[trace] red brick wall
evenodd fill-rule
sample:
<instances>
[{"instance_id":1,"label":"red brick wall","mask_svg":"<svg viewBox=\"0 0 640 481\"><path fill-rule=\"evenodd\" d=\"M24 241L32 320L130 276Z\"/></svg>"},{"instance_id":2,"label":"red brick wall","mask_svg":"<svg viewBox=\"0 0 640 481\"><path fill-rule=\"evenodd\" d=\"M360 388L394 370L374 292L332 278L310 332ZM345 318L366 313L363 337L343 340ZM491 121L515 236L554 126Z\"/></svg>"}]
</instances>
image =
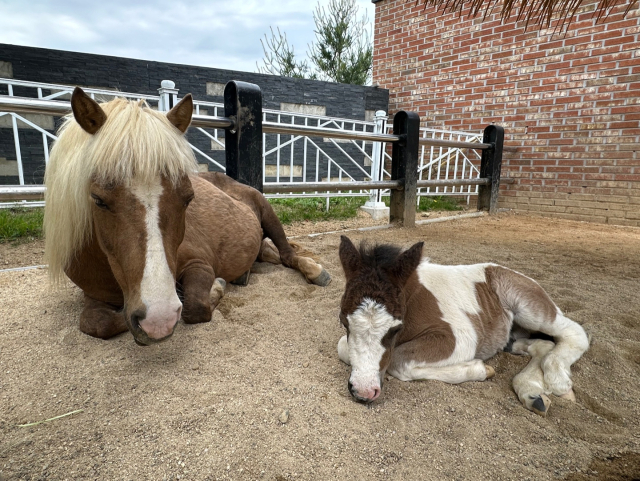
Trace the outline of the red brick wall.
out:
<instances>
[{"instance_id":1,"label":"red brick wall","mask_svg":"<svg viewBox=\"0 0 640 481\"><path fill-rule=\"evenodd\" d=\"M390 90L390 113L403 109L419 112L423 126L476 132L492 122L505 128L507 146L517 147L517 152L504 154L502 175L516 180L501 187L501 206L571 219L640 226L640 26L640 9L633 10L623 19L623 7L615 9L606 20L596 24L592 14L596 4L582 6L566 34L554 34L552 30L524 29L524 22L502 22L497 14L471 19L467 15L443 14L416 4L415 0L381 0L376 3L373 72L373 82Z\"/></svg>"}]
</instances>

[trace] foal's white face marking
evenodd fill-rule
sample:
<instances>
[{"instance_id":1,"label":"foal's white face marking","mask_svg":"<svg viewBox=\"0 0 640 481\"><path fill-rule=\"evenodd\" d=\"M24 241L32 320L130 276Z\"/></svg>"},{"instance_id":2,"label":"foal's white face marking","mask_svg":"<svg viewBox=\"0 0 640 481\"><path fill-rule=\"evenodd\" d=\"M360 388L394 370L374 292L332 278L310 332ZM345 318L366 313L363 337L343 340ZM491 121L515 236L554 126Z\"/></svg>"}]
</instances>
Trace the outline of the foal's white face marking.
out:
<instances>
[{"instance_id":1,"label":"foal's white face marking","mask_svg":"<svg viewBox=\"0 0 640 481\"><path fill-rule=\"evenodd\" d=\"M179 317L179 312L182 306L175 289L175 280L168 264L159 222L159 204L163 189L160 179L149 184L134 183L131 189L132 193L145 208L146 246L145 266L140 286L140 296L147 309L146 317L141 323L141 327L153 338L160 338L165 337L171 333Z\"/></svg>"},{"instance_id":2,"label":"foal's white face marking","mask_svg":"<svg viewBox=\"0 0 640 481\"><path fill-rule=\"evenodd\" d=\"M384 306L366 297L358 308L351 314L347 316L349 324L349 333L348 340L349 358L352 368L350 381L356 391L364 396L374 389L380 390L380 363L386 350L381 341L391 328L401 325L402 321L391 316Z\"/></svg>"}]
</instances>

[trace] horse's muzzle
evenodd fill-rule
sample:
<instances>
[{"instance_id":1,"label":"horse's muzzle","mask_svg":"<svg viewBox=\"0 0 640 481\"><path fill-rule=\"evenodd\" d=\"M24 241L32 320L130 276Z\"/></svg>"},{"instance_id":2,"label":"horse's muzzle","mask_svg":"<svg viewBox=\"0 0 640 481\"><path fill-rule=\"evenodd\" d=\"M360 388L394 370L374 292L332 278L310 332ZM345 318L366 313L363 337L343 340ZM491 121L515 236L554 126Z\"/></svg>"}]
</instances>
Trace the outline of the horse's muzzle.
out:
<instances>
[{"instance_id":1,"label":"horse's muzzle","mask_svg":"<svg viewBox=\"0 0 640 481\"><path fill-rule=\"evenodd\" d=\"M172 336L181 313L182 307L180 306L175 313L167 318L158 319L155 315L151 320L147 318L147 311L144 309L137 309L129 316L125 316L129 328L134 337L135 341L138 345L145 346L158 343L166 340Z\"/></svg>"}]
</instances>

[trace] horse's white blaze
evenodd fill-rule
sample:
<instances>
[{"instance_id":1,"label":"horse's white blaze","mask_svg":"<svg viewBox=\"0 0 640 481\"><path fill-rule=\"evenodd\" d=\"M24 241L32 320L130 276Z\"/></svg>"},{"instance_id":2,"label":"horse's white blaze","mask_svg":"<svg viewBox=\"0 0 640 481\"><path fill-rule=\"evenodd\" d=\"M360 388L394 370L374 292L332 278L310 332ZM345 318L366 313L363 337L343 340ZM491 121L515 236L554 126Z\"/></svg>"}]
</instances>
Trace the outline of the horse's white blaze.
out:
<instances>
[{"instance_id":1,"label":"horse's white blaze","mask_svg":"<svg viewBox=\"0 0 640 481\"><path fill-rule=\"evenodd\" d=\"M145 265L140 287L140 296L147 309L145 319L140 322L140 326L151 338L163 338L172 333L174 327L178 320L182 305L177 295L175 287L175 281L168 264L159 222L159 203L163 188L158 177L157 182L146 184L133 184L132 192L145 209L146 245Z\"/></svg>"},{"instance_id":2,"label":"horse's white blaze","mask_svg":"<svg viewBox=\"0 0 640 481\"><path fill-rule=\"evenodd\" d=\"M476 284L486 282L485 265L481 264L468 266L445 266L430 264L428 260L424 260L417 268L417 272L420 283L433 294L437 301L443 317L443 321L449 324L455 337L455 348L450 357L428 365L435 367L461 363L474 359L478 342L478 337L474 326L469 316L479 314L481 309L476 296Z\"/></svg>"},{"instance_id":3,"label":"horse's white blaze","mask_svg":"<svg viewBox=\"0 0 640 481\"><path fill-rule=\"evenodd\" d=\"M380 389L380 362L386 350L381 341L390 329L403 323L389 314L384 306L366 297L360 306L351 314L347 316L349 323L349 335L347 340L348 348L348 358L352 368L350 381L355 390L364 394L374 389Z\"/></svg>"}]
</instances>

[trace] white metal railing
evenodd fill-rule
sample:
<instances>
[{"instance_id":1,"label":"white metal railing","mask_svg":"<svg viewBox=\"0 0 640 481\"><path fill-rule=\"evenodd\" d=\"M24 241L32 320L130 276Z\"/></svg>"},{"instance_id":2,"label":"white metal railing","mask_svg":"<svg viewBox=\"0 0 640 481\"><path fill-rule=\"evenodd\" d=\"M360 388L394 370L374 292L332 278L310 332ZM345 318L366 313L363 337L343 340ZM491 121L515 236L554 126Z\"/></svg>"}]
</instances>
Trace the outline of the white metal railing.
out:
<instances>
[{"instance_id":1,"label":"white metal railing","mask_svg":"<svg viewBox=\"0 0 640 481\"><path fill-rule=\"evenodd\" d=\"M263 185L276 186L296 182L315 184L336 181L340 182L375 181L390 179L389 172L383 167L391 158L386 143L372 140L372 134L384 134L391 130L385 111L378 111L373 121L365 121L274 110L263 109L263 123L271 128L263 130ZM444 179L448 180L475 179L479 177L478 163L481 155L476 150L451 147L420 146L420 179ZM42 134L43 164L48 162L49 141L57 139L52 125L44 126L37 120L19 112L0 112L0 118L10 116L17 164L17 179L20 186L30 185L25 183L22 154L18 129L27 127ZM75 86L39 83L0 78L0 96L14 96L15 90L30 91L27 96L49 101L68 101ZM96 100L108 100L116 96L134 99L143 99L153 108L165 111L178 101L178 92L173 82L164 80L157 96L89 88L83 90ZM191 132L195 131L200 137L200 147L204 138L211 144L210 153L191 143L194 152L217 170L225 172L224 166L214 158L214 150L224 151L224 130L200 127L195 120ZM269 197L324 197L328 198L339 196L368 196L370 202L378 202L388 191L353 190L340 192L314 190L300 193L285 193L283 188L283 193L266 195ZM475 134L422 128L422 138L464 141L473 143L482 142L482 133ZM346 139L328 138L318 136L267 132L275 130L285 131L287 126L340 129L345 132ZM430 187L419 189L418 196L431 195L476 195L478 187L469 185L465 187ZM224 104L202 101L194 101L195 116L224 117ZM27 205L42 205L42 202L28 202ZM354 138L359 137L370 137L366 140ZM0 157L5 157L0 149ZM12 203L3 206L17 205Z\"/></svg>"},{"instance_id":2,"label":"white metal railing","mask_svg":"<svg viewBox=\"0 0 640 481\"><path fill-rule=\"evenodd\" d=\"M420 145L419 180L451 180L476 179L480 177L479 165L481 158L481 151L473 149L462 149L453 147ZM483 143L483 133L473 133L433 129L421 128L421 138L473 143ZM478 185L465 185L467 186L439 187L431 187L419 188L417 194L417 203L421 196L466 196L468 201L470 195L478 195ZM382 144L383 158L387 161L391 162L391 156L385 144ZM390 173L381 166L382 177L390 179ZM387 125L388 133L392 133L392 125ZM388 190L379 194L382 195L388 194Z\"/></svg>"}]
</instances>

